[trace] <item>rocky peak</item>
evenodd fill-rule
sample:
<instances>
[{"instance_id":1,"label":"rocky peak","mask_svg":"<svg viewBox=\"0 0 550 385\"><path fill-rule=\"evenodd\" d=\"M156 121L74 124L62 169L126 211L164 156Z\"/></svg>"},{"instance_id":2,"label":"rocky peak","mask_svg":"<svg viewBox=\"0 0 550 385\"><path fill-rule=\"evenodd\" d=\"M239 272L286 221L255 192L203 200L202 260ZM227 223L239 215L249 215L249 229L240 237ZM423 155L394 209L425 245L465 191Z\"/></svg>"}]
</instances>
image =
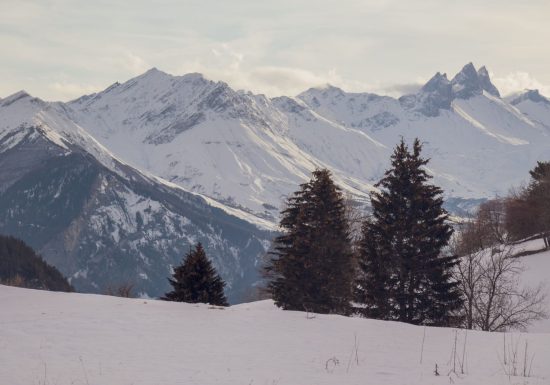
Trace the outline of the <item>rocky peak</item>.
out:
<instances>
[{"instance_id":1,"label":"rocky peak","mask_svg":"<svg viewBox=\"0 0 550 385\"><path fill-rule=\"evenodd\" d=\"M452 101L452 87L451 83L448 79L446 74L442 74L438 71L422 88L416 95L409 95L399 98L400 103L406 108L415 110L427 116L438 116L441 109L449 109Z\"/></svg>"},{"instance_id":2,"label":"rocky peak","mask_svg":"<svg viewBox=\"0 0 550 385\"><path fill-rule=\"evenodd\" d=\"M1 105L5 107L6 107L20 100L25 99L31 99L31 97L26 91L22 90L21 90L3 99Z\"/></svg>"},{"instance_id":3,"label":"rocky peak","mask_svg":"<svg viewBox=\"0 0 550 385\"><path fill-rule=\"evenodd\" d=\"M489 73L484 65L477 72L480 84L481 84L482 89L486 91L492 95L498 97L500 97L500 93L498 90L491 81Z\"/></svg>"},{"instance_id":4,"label":"rocky peak","mask_svg":"<svg viewBox=\"0 0 550 385\"><path fill-rule=\"evenodd\" d=\"M524 90L526 91L516 96L509 102L513 105L516 105L524 101L528 100L537 103L541 103L550 105L550 100L540 94L539 90L534 89L532 90Z\"/></svg>"},{"instance_id":5,"label":"rocky peak","mask_svg":"<svg viewBox=\"0 0 550 385\"><path fill-rule=\"evenodd\" d=\"M481 67L478 72L470 61L451 81L452 86L453 96L460 99L467 99L476 95L480 95L485 91L494 96L500 97L500 93L491 82L487 69L484 67Z\"/></svg>"},{"instance_id":6,"label":"rocky peak","mask_svg":"<svg viewBox=\"0 0 550 385\"><path fill-rule=\"evenodd\" d=\"M421 91L425 92L429 92L440 91L450 89L450 82L448 79L446 74L441 74L439 71L422 87Z\"/></svg>"}]
</instances>

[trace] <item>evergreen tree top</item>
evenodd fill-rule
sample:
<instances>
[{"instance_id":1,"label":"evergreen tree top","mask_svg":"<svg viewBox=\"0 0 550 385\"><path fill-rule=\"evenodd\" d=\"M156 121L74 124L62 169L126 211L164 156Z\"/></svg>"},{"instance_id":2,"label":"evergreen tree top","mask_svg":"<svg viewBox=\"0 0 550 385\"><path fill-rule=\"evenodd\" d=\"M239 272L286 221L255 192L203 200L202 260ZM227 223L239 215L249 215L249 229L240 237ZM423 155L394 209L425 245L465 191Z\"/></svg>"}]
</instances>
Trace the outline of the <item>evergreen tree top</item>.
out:
<instances>
[{"instance_id":1,"label":"evergreen tree top","mask_svg":"<svg viewBox=\"0 0 550 385\"><path fill-rule=\"evenodd\" d=\"M550 179L550 162L537 161L537 164L533 170L529 171L530 175L533 180L533 182L538 182L549 181Z\"/></svg>"},{"instance_id":2,"label":"evergreen tree top","mask_svg":"<svg viewBox=\"0 0 550 385\"><path fill-rule=\"evenodd\" d=\"M169 281L174 289L165 295L162 299L171 301L195 303L206 303L221 306L226 306L228 305L224 292L225 283L217 273L207 256L202 244L198 243L193 250L192 248L185 257L183 263L175 268L172 277Z\"/></svg>"}]
</instances>

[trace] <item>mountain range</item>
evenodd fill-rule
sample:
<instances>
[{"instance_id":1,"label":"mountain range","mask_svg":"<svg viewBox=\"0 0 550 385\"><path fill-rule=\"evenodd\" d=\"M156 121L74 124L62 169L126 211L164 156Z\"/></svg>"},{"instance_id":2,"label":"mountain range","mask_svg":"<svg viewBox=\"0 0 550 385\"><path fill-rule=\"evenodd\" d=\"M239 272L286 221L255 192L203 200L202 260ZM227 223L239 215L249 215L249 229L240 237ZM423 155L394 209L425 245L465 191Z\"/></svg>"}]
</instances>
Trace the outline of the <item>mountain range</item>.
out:
<instances>
[{"instance_id":1,"label":"mountain range","mask_svg":"<svg viewBox=\"0 0 550 385\"><path fill-rule=\"evenodd\" d=\"M312 88L296 96L271 98L233 89L224 83L210 80L199 74L172 76L154 68L137 77L67 103L45 102L22 92L0 99L0 232L18 236L37 249L48 262L58 267L78 290L99 292L109 284L132 280L142 295L158 296L167 288L166 276L193 242L201 241L227 283L230 301L240 301L260 278L256 270L273 236L284 199L306 181L315 168L328 167L347 196L359 205L368 205L368 194L388 166L393 146L402 138L409 142L417 136L423 143L433 181L444 189L448 208L458 214L525 181L536 160L550 159L550 101L534 89L502 98L484 66L477 69L470 63L451 79L438 72L415 94L394 98L367 93L350 93L332 86Z\"/></svg>"}]
</instances>

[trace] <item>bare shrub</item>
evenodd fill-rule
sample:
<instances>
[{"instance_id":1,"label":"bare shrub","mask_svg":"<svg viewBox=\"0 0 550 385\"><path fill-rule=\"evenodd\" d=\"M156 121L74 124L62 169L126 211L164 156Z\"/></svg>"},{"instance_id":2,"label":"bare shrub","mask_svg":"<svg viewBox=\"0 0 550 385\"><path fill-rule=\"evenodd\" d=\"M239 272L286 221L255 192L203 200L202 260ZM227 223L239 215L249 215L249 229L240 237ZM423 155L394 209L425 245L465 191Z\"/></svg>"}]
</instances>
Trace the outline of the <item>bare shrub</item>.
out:
<instances>
[{"instance_id":1,"label":"bare shrub","mask_svg":"<svg viewBox=\"0 0 550 385\"><path fill-rule=\"evenodd\" d=\"M126 282L116 286L109 285L106 289L105 292L106 295L114 296L118 297L133 298L135 297L134 292L134 284L130 282Z\"/></svg>"},{"instance_id":2,"label":"bare shrub","mask_svg":"<svg viewBox=\"0 0 550 385\"><path fill-rule=\"evenodd\" d=\"M18 274L14 276L4 280L0 282L0 283L8 286L19 287L23 288L27 286L25 279L20 275Z\"/></svg>"},{"instance_id":3,"label":"bare shrub","mask_svg":"<svg viewBox=\"0 0 550 385\"><path fill-rule=\"evenodd\" d=\"M503 331L513 329L523 330L534 321L548 317L545 307L546 294L542 284L535 287L522 287L519 280L520 276L525 269L520 259L515 257L513 246L504 245L499 247L480 250L461 257L455 269L455 278L460 282L460 286L464 299L463 311L465 316L465 327L469 329L479 329L487 331Z\"/></svg>"}]
</instances>

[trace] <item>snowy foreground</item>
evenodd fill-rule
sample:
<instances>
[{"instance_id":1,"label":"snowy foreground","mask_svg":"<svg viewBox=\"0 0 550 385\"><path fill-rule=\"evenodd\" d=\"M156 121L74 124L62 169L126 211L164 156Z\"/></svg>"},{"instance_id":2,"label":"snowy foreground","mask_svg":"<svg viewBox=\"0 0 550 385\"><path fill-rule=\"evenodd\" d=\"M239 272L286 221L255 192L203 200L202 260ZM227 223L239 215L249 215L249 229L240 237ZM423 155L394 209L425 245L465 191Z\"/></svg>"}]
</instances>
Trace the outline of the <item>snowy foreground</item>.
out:
<instances>
[{"instance_id":1,"label":"snowy foreground","mask_svg":"<svg viewBox=\"0 0 550 385\"><path fill-rule=\"evenodd\" d=\"M102 385L223 384L257 385L390 384L550 384L550 334L506 334L475 332L442 328L426 328L397 323L362 319L280 311L269 300L221 309L205 306L138 299L125 299L105 296L46 292L0 286L0 384ZM522 378L525 360L532 376ZM464 374L460 374L462 357L464 357ZM434 376L436 363L441 376ZM503 356L506 343L506 364ZM523 352L528 342L527 355Z\"/></svg>"}]
</instances>

